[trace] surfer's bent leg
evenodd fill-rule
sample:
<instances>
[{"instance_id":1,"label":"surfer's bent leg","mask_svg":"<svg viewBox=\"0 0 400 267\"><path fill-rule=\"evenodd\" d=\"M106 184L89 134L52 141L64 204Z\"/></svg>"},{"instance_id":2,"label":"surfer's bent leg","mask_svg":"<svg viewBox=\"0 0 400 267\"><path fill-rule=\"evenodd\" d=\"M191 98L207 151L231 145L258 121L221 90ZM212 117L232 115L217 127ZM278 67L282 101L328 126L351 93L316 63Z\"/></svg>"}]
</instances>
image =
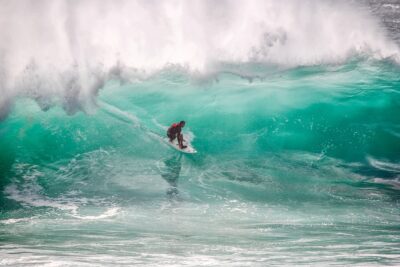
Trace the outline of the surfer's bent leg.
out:
<instances>
[{"instance_id":1,"label":"surfer's bent leg","mask_svg":"<svg viewBox=\"0 0 400 267\"><path fill-rule=\"evenodd\" d=\"M167 132L167 136L168 136L170 142L171 142L175 139L175 135L174 135L169 132Z\"/></svg>"},{"instance_id":2,"label":"surfer's bent leg","mask_svg":"<svg viewBox=\"0 0 400 267\"><path fill-rule=\"evenodd\" d=\"M184 146L183 143L183 134L179 134L178 137L178 143L180 148L183 149L181 148L185 148L188 146Z\"/></svg>"}]
</instances>

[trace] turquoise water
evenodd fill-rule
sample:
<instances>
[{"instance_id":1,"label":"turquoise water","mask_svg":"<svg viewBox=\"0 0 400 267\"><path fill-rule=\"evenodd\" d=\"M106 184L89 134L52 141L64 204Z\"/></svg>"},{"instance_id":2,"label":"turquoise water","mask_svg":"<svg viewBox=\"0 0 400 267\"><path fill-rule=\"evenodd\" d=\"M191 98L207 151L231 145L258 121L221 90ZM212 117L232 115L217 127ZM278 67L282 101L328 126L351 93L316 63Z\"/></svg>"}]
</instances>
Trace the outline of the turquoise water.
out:
<instances>
[{"instance_id":1,"label":"turquoise water","mask_svg":"<svg viewBox=\"0 0 400 267\"><path fill-rule=\"evenodd\" d=\"M229 0L219 1L197 0L106 0L54 1L13 0L0 3L0 266L341 266L400 266L400 4L393 0L346 1L314 0ZM167 126L185 119L184 135L199 152L193 155L182 154L164 141Z\"/></svg>"},{"instance_id":2,"label":"turquoise water","mask_svg":"<svg viewBox=\"0 0 400 267\"><path fill-rule=\"evenodd\" d=\"M172 68L145 79L123 83L110 79L99 92L94 110L88 114L80 112L70 116L58 105L44 111L30 98L19 98L9 115L0 125L1 190L0 197L0 265L75 266L141 265L220 266L346 265L371 266L400 264L400 181L400 70L398 65L388 60L357 59L341 64L283 69L254 65L240 66L241 73L246 70L262 74L249 79L231 72L224 72L205 77L195 77L183 71ZM184 133L199 153L193 155L181 154L162 141L167 125L183 119L187 122Z\"/></svg>"}]
</instances>

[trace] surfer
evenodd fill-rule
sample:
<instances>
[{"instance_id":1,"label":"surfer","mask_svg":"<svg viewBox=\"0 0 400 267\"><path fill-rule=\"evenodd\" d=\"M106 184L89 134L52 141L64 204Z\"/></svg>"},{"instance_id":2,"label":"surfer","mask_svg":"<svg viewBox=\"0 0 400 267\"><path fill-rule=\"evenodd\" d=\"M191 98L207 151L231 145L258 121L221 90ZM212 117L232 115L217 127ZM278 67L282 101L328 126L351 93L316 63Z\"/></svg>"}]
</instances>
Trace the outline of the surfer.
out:
<instances>
[{"instance_id":1,"label":"surfer","mask_svg":"<svg viewBox=\"0 0 400 267\"><path fill-rule=\"evenodd\" d=\"M167 132L167 136L168 136L170 142L171 142L176 138L178 139L178 143L180 148L183 149L187 147L183 145L183 135L181 132L182 129L185 125L185 121L181 121L178 123L173 123L169 128Z\"/></svg>"}]
</instances>

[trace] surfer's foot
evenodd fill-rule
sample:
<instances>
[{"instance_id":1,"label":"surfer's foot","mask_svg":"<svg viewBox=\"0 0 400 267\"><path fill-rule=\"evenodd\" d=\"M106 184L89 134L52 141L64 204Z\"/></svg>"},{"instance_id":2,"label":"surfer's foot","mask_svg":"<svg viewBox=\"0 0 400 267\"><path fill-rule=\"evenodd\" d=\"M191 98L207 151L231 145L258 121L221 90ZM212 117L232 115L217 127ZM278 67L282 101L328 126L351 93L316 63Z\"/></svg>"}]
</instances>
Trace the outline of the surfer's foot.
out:
<instances>
[{"instance_id":1,"label":"surfer's foot","mask_svg":"<svg viewBox=\"0 0 400 267\"><path fill-rule=\"evenodd\" d=\"M182 149L186 148L188 147L183 145L179 147Z\"/></svg>"}]
</instances>

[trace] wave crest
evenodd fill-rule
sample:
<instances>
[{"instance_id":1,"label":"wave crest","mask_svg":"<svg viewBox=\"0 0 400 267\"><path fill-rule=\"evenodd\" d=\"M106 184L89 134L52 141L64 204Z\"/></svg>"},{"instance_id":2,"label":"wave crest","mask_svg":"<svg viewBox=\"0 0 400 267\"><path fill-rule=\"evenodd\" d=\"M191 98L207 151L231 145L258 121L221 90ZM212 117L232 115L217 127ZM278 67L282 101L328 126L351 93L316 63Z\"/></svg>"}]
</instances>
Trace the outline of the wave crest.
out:
<instances>
[{"instance_id":1,"label":"wave crest","mask_svg":"<svg viewBox=\"0 0 400 267\"><path fill-rule=\"evenodd\" d=\"M44 110L59 102L68 113L72 114L79 110L90 110L98 91L109 78L128 80L152 74L172 65L183 67L190 72L205 73L217 71L225 65L220 63L239 64L255 62L290 67L296 66L343 62L351 56L362 54L379 59L390 57L399 60L399 47L386 37L385 31L374 17L359 5L342 1L263 1L259 0L245 1L185 1L181 0L171 1L97 1L93 0L75 1L44 1L21 0L0 3L1 9L0 33L2 37L0 54L3 64L0 70L2 94L4 98L0 100L0 112L4 118L14 97L29 97L35 99Z\"/></svg>"}]
</instances>

